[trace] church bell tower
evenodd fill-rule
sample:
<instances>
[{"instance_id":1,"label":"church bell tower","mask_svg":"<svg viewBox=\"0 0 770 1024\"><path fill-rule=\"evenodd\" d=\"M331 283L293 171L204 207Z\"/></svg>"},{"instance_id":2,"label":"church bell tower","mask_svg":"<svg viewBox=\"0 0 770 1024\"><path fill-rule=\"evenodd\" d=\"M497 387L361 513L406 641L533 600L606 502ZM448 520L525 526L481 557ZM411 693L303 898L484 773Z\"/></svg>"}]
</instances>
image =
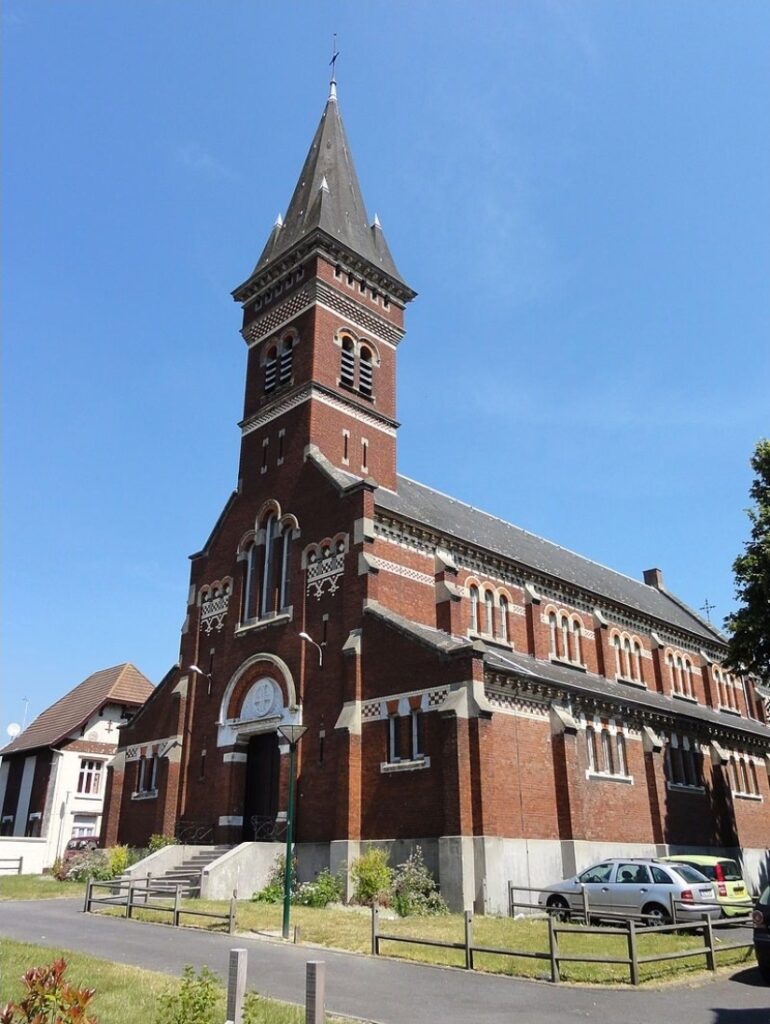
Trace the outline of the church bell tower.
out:
<instances>
[{"instance_id":1,"label":"church bell tower","mask_svg":"<svg viewBox=\"0 0 770 1024\"><path fill-rule=\"evenodd\" d=\"M243 309L242 335L249 349L244 406L239 481L244 492L257 490L267 467L296 465L312 446L337 468L390 489L396 487L396 351L404 332L404 307L416 294L403 280L394 263L377 216L369 221L348 144L332 79L329 97L284 218L278 217L254 270L232 293Z\"/></svg>"}]
</instances>

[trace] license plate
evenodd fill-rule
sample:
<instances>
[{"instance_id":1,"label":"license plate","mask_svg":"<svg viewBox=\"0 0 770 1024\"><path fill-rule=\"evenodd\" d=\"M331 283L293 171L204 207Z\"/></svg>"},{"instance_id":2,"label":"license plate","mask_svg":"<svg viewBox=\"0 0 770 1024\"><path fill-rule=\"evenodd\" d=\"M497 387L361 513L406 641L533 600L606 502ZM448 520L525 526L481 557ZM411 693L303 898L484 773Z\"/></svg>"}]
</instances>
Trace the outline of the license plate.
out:
<instances>
[{"instance_id":1,"label":"license plate","mask_svg":"<svg viewBox=\"0 0 770 1024\"><path fill-rule=\"evenodd\" d=\"M736 885L734 889L735 893L741 893L745 892L745 887L742 885Z\"/></svg>"},{"instance_id":2,"label":"license plate","mask_svg":"<svg viewBox=\"0 0 770 1024\"><path fill-rule=\"evenodd\" d=\"M710 889L700 889L699 892L700 896L709 899L713 899L713 890L709 888Z\"/></svg>"}]
</instances>

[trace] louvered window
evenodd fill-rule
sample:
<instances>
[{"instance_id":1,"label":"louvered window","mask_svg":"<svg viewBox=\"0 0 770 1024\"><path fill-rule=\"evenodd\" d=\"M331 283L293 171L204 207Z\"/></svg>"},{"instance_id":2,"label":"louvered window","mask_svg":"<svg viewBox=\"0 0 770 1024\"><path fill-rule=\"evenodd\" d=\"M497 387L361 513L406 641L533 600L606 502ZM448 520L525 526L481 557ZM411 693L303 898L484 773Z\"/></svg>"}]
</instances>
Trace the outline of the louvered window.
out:
<instances>
[{"instance_id":1,"label":"louvered window","mask_svg":"<svg viewBox=\"0 0 770 1024\"><path fill-rule=\"evenodd\" d=\"M268 352L265 367L265 384L264 389L266 393L270 392L276 387L277 373L277 354L275 348L271 348Z\"/></svg>"},{"instance_id":2,"label":"louvered window","mask_svg":"<svg viewBox=\"0 0 770 1024\"><path fill-rule=\"evenodd\" d=\"M372 367L371 354L367 348L361 348L359 368L359 391L363 396L371 397L373 389L373 371Z\"/></svg>"},{"instance_id":3,"label":"louvered window","mask_svg":"<svg viewBox=\"0 0 770 1024\"><path fill-rule=\"evenodd\" d=\"M345 338L342 343L340 374L340 380L342 384L350 387L354 386L355 359L353 342L349 338Z\"/></svg>"},{"instance_id":4,"label":"louvered window","mask_svg":"<svg viewBox=\"0 0 770 1024\"><path fill-rule=\"evenodd\" d=\"M292 339L288 339L283 342L280 356L279 383L284 384L290 381L292 373L293 361L293 343Z\"/></svg>"}]
</instances>

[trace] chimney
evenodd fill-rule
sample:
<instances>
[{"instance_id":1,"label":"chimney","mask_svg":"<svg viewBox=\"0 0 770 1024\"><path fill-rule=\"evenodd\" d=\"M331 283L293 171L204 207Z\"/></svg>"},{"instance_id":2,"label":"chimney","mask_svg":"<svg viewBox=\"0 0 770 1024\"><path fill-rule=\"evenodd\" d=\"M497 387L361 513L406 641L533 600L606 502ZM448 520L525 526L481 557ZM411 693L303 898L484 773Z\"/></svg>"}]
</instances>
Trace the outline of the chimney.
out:
<instances>
[{"instance_id":1,"label":"chimney","mask_svg":"<svg viewBox=\"0 0 770 1024\"><path fill-rule=\"evenodd\" d=\"M657 568L653 568L644 570L643 575L644 583L657 589L665 592L665 585L663 579L663 574L661 570Z\"/></svg>"}]
</instances>

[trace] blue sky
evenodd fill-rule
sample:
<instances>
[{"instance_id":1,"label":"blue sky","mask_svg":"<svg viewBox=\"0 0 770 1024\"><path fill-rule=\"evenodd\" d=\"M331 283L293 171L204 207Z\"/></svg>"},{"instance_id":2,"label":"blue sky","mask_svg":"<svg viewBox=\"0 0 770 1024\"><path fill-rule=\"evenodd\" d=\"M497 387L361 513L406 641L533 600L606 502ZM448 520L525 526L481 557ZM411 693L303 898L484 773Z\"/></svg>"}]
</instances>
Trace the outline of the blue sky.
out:
<instances>
[{"instance_id":1,"label":"blue sky","mask_svg":"<svg viewBox=\"0 0 770 1024\"><path fill-rule=\"evenodd\" d=\"M339 32L339 101L370 214L378 213L400 270L420 295L408 311L408 334L399 352L400 471L631 575L659 565L670 588L696 608L708 597L719 622L732 606L732 562L747 535L748 461L756 439L770 432L770 106L770 5L763 0L468 3L386 2L57 2L6 0L4 7L4 487L2 735L30 698L29 718L95 669L130 659L156 682L176 659L188 581L188 554L200 548L236 480L245 351L230 290L248 276L278 211L284 211L325 101L332 31Z\"/></svg>"}]
</instances>

